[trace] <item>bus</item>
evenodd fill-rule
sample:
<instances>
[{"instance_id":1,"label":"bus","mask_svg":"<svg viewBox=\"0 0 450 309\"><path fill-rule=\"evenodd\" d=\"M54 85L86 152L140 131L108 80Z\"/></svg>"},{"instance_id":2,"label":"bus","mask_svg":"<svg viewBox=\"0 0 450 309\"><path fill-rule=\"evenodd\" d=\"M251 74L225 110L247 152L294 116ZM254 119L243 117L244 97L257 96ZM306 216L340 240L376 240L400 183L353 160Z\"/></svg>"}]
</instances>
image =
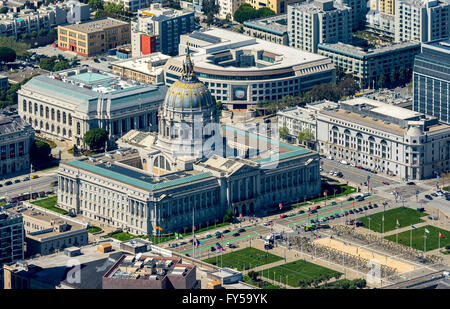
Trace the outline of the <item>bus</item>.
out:
<instances>
[{"instance_id":1,"label":"bus","mask_svg":"<svg viewBox=\"0 0 450 309\"><path fill-rule=\"evenodd\" d=\"M312 224L313 225L308 225L304 227L305 231L311 231L316 229L316 225Z\"/></svg>"}]
</instances>

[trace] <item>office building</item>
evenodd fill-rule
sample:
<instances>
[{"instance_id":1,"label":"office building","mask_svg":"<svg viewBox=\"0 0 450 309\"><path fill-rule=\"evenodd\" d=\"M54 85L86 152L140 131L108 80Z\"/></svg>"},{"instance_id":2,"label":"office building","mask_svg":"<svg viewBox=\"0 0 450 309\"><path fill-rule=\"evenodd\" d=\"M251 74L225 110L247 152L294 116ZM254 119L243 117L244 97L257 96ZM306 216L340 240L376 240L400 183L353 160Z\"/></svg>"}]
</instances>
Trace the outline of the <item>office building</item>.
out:
<instances>
[{"instance_id":1,"label":"office building","mask_svg":"<svg viewBox=\"0 0 450 309\"><path fill-rule=\"evenodd\" d=\"M398 73L402 71L404 75L411 74L414 60L414 56L420 52L420 43L414 42L404 42L393 45L369 49L347 44L340 43L332 44L318 44L318 53L330 58L335 66L341 68L346 74L352 74L359 83L361 88L375 88L381 75L388 77L393 70Z\"/></svg>"},{"instance_id":2,"label":"office building","mask_svg":"<svg viewBox=\"0 0 450 309\"><path fill-rule=\"evenodd\" d=\"M9 178L8 174L15 173L21 171L30 171L30 152L31 146L34 140L34 131L31 125L16 115L10 116L0 115L0 175L4 178Z\"/></svg>"},{"instance_id":3,"label":"office building","mask_svg":"<svg viewBox=\"0 0 450 309\"><path fill-rule=\"evenodd\" d=\"M163 54L159 52L146 56L118 61L112 63L112 69L113 73L117 75L135 80L143 83L152 84L164 83L164 72L163 68L165 64L171 57Z\"/></svg>"},{"instance_id":4,"label":"office building","mask_svg":"<svg viewBox=\"0 0 450 309\"><path fill-rule=\"evenodd\" d=\"M395 4L395 42L408 41L427 42L450 37L450 0L398 0Z\"/></svg>"},{"instance_id":5,"label":"office building","mask_svg":"<svg viewBox=\"0 0 450 309\"><path fill-rule=\"evenodd\" d=\"M29 204L22 206L15 206L8 211L20 214L23 218L23 224L25 231L25 236L26 250L25 254L27 257L37 255L44 256L74 246L83 246L88 244L88 225L75 219L70 219L66 217L59 216L52 212L39 207L33 207Z\"/></svg>"},{"instance_id":6,"label":"office building","mask_svg":"<svg viewBox=\"0 0 450 309\"><path fill-rule=\"evenodd\" d=\"M295 3L288 6L288 24L289 46L310 52L317 53L319 43L336 43L341 42L346 43L351 42L352 32L352 13L351 8L343 4L329 0L316 0L312 2Z\"/></svg>"},{"instance_id":7,"label":"office building","mask_svg":"<svg viewBox=\"0 0 450 309\"><path fill-rule=\"evenodd\" d=\"M114 264L102 278L102 289L192 289L199 285L196 279L196 266L182 263L182 258L150 256L149 254L137 255L125 254Z\"/></svg>"},{"instance_id":8,"label":"office building","mask_svg":"<svg viewBox=\"0 0 450 309\"><path fill-rule=\"evenodd\" d=\"M194 70L198 77L208 88L217 101L221 101L228 109L237 109L244 110L255 107L258 102L278 100L287 95L295 96L310 89L315 85L335 81L335 69L330 60L326 57L306 52L293 48L273 43L222 29L214 29L202 32L195 32L181 37L180 48L180 55L185 54L189 42L189 49L193 52ZM183 56L179 56L168 60L164 70L166 84L171 84L178 80L182 74Z\"/></svg>"},{"instance_id":9,"label":"office building","mask_svg":"<svg viewBox=\"0 0 450 309\"><path fill-rule=\"evenodd\" d=\"M422 44L422 52L416 56L414 63L413 76L413 110L435 116L441 121L450 124L450 40L442 40L430 43Z\"/></svg>"},{"instance_id":10,"label":"office building","mask_svg":"<svg viewBox=\"0 0 450 309\"><path fill-rule=\"evenodd\" d=\"M36 76L22 86L18 93L18 112L21 118L50 138L62 138L78 146L83 144L82 140L85 133L91 129L98 128L104 128L108 133L109 138L112 142L127 132L131 129L156 130L157 122L157 110L164 98L166 87L144 84L109 73L82 67Z\"/></svg>"},{"instance_id":11,"label":"office building","mask_svg":"<svg viewBox=\"0 0 450 309\"><path fill-rule=\"evenodd\" d=\"M282 14L254 20L246 21L243 23L244 27L244 33L249 36L268 41L274 43L288 46L288 39L287 14Z\"/></svg>"},{"instance_id":12,"label":"office building","mask_svg":"<svg viewBox=\"0 0 450 309\"><path fill-rule=\"evenodd\" d=\"M58 26L58 48L62 50L75 52L81 56L90 57L101 53L105 53L109 50L131 42L131 29L130 24L122 21L110 18L106 18L87 22L65 26Z\"/></svg>"},{"instance_id":13,"label":"office building","mask_svg":"<svg viewBox=\"0 0 450 309\"><path fill-rule=\"evenodd\" d=\"M372 32L386 36L394 39L395 31L395 19L394 15L387 14L379 12L380 11L370 10L366 15L366 28Z\"/></svg>"},{"instance_id":14,"label":"office building","mask_svg":"<svg viewBox=\"0 0 450 309\"><path fill-rule=\"evenodd\" d=\"M9 87L8 76L0 75L0 90L8 89Z\"/></svg>"},{"instance_id":15,"label":"office building","mask_svg":"<svg viewBox=\"0 0 450 309\"><path fill-rule=\"evenodd\" d=\"M230 126L220 127L216 106L207 87L196 78L189 53L183 66L183 77L171 86L159 111L159 129L157 133L132 130L119 140L117 151L60 164L58 172L58 206L115 227L126 229L132 234L143 235L156 235L155 226L161 227L165 232L184 231L195 225L205 226L223 218L228 209L236 216L268 213L278 208L279 203L290 203L308 197L317 196L320 192L319 156L315 152L279 142L277 138L269 138L262 125L251 134Z\"/></svg>"},{"instance_id":16,"label":"office building","mask_svg":"<svg viewBox=\"0 0 450 309\"><path fill-rule=\"evenodd\" d=\"M22 216L18 214L13 213L4 210L0 212L0 265L7 263L15 262L17 260L24 259L24 232Z\"/></svg>"},{"instance_id":17,"label":"office building","mask_svg":"<svg viewBox=\"0 0 450 309\"><path fill-rule=\"evenodd\" d=\"M180 41L180 35L194 31L195 25L194 11L175 10L170 8L163 8L159 2L151 5L149 9L139 10L137 22L132 22L132 58L148 54L157 51L167 55L173 56L178 54L178 45Z\"/></svg>"},{"instance_id":18,"label":"office building","mask_svg":"<svg viewBox=\"0 0 450 309\"><path fill-rule=\"evenodd\" d=\"M395 12L395 0L370 0L369 5L371 10L386 14L391 15L393 16Z\"/></svg>"},{"instance_id":19,"label":"office building","mask_svg":"<svg viewBox=\"0 0 450 309\"><path fill-rule=\"evenodd\" d=\"M345 160L356 165L383 173L398 177L404 180L416 180L434 178L450 168L450 126L440 123L436 117L424 115L424 114L363 97L340 102L340 111L320 111L317 118L318 152L328 156L332 156L337 160Z\"/></svg>"}]
</instances>

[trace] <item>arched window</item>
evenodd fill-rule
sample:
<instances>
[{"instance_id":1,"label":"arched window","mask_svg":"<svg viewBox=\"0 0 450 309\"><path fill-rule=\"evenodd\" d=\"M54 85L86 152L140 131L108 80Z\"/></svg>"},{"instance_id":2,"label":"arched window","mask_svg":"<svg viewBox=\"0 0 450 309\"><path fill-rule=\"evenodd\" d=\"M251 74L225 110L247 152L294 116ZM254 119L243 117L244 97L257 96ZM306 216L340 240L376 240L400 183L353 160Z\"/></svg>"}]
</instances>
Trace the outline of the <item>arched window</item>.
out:
<instances>
[{"instance_id":1,"label":"arched window","mask_svg":"<svg viewBox=\"0 0 450 309\"><path fill-rule=\"evenodd\" d=\"M23 103L23 111L26 112L27 110L27 102L24 98Z\"/></svg>"},{"instance_id":2,"label":"arched window","mask_svg":"<svg viewBox=\"0 0 450 309\"><path fill-rule=\"evenodd\" d=\"M38 112L38 105L36 102L34 105L34 112L36 116Z\"/></svg>"},{"instance_id":3,"label":"arched window","mask_svg":"<svg viewBox=\"0 0 450 309\"><path fill-rule=\"evenodd\" d=\"M52 123L51 128L51 132L54 132L54 125Z\"/></svg>"},{"instance_id":4,"label":"arched window","mask_svg":"<svg viewBox=\"0 0 450 309\"><path fill-rule=\"evenodd\" d=\"M77 135L80 135L81 133L81 126L79 122L77 122Z\"/></svg>"},{"instance_id":5,"label":"arched window","mask_svg":"<svg viewBox=\"0 0 450 309\"><path fill-rule=\"evenodd\" d=\"M68 133L68 137L71 138L72 136L72 132L69 128Z\"/></svg>"},{"instance_id":6,"label":"arched window","mask_svg":"<svg viewBox=\"0 0 450 309\"><path fill-rule=\"evenodd\" d=\"M67 113L63 112L63 124L66 124L66 114Z\"/></svg>"},{"instance_id":7,"label":"arched window","mask_svg":"<svg viewBox=\"0 0 450 309\"><path fill-rule=\"evenodd\" d=\"M55 111L53 107L51 110L51 120L55 120Z\"/></svg>"},{"instance_id":8,"label":"arched window","mask_svg":"<svg viewBox=\"0 0 450 309\"><path fill-rule=\"evenodd\" d=\"M31 113L32 113L32 102L29 101L28 105L29 107L28 112Z\"/></svg>"},{"instance_id":9,"label":"arched window","mask_svg":"<svg viewBox=\"0 0 450 309\"><path fill-rule=\"evenodd\" d=\"M57 122L61 122L61 113L58 109L57 114Z\"/></svg>"},{"instance_id":10,"label":"arched window","mask_svg":"<svg viewBox=\"0 0 450 309\"><path fill-rule=\"evenodd\" d=\"M49 107L47 105L46 109L46 113L45 116L48 120L49 116Z\"/></svg>"},{"instance_id":11,"label":"arched window","mask_svg":"<svg viewBox=\"0 0 450 309\"><path fill-rule=\"evenodd\" d=\"M57 126L57 134L60 134L60 128L61 127Z\"/></svg>"},{"instance_id":12,"label":"arched window","mask_svg":"<svg viewBox=\"0 0 450 309\"><path fill-rule=\"evenodd\" d=\"M66 136L66 130L67 129L63 128L63 136Z\"/></svg>"},{"instance_id":13,"label":"arched window","mask_svg":"<svg viewBox=\"0 0 450 309\"><path fill-rule=\"evenodd\" d=\"M49 124L47 122L45 128L48 132L49 128Z\"/></svg>"},{"instance_id":14,"label":"arched window","mask_svg":"<svg viewBox=\"0 0 450 309\"><path fill-rule=\"evenodd\" d=\"M68 114L68 123L71 127L72 123L72 118L71 114Z\"/></svg>"},{"instance_id":15,"label":"arched window","mask_svg":"<svg viewBox=\"0 0 450 309\"><path fill-rule=\"evenodd\" d=\"M39 127L42 129L43 127L43 122L41 119Z\"/></svg>"},{"instance_id":16,"label":"arched window","mask_svg":"<svg viewBox=\"0 0 450 309\"><path fill-rule=\"evenodd\" d=\"M44 115L44 109L42 105L40 105L40 117L43 117Z\"/></svg>"},{"instance_id":17,"label":"arched window","mask_svg":"<svg viewBox=\"0 0 450 309\"><path fill-rule=\"evenodd\" d=\"M38 122L36 118L34 121L35 128L36 127L38 126Z\"/></svg>"}]
</instances>

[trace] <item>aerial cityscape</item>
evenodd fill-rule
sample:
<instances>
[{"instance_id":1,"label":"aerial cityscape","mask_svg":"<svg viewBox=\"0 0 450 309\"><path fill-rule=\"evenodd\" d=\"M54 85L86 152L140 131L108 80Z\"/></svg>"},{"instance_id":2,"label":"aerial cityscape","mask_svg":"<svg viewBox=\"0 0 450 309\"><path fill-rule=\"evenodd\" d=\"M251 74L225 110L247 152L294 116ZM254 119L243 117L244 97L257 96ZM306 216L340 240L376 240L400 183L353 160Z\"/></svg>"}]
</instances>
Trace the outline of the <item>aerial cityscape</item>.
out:
<instances>
[{"instance_id":1,"label":"aerial cityscape","mask_svg":"<svg viewBox=\"0 0 450 309\"><path fill-rule=\"evenodd\" d=\"M59 289L102 290L119 289L186 290L181 299L165 300L179 304L270 303L271 290L335 290L450 289L450 0L10 0L0 0L0 290ZM230 291L225 298L202 296L201 290Z\"/></svg>"}]
</instances>

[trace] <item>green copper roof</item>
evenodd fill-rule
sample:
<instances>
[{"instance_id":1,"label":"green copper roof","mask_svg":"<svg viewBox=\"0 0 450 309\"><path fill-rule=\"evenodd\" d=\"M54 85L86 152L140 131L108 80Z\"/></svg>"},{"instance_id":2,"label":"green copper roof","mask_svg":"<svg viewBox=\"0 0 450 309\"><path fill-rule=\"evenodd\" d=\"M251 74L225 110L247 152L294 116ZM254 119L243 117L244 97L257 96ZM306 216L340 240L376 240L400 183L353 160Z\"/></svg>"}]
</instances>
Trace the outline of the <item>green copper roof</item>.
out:
<instances>
[{"instance_id":1,"label":"green copper roof","mask_svg":"<svg viewBox=\"0 0 450 309\"><path fill-rule=\"evenodd\" d=\"M75 160L66 163L74 167L80 168L100 175L106 177L140 188L151 191L162 189L190 182L204 179L213 176L210 172L193 175L188 176L160 183L153 184L115 172L111 171L107 169L86 163L82 161Z\"/></svg>"}]
</instances>

